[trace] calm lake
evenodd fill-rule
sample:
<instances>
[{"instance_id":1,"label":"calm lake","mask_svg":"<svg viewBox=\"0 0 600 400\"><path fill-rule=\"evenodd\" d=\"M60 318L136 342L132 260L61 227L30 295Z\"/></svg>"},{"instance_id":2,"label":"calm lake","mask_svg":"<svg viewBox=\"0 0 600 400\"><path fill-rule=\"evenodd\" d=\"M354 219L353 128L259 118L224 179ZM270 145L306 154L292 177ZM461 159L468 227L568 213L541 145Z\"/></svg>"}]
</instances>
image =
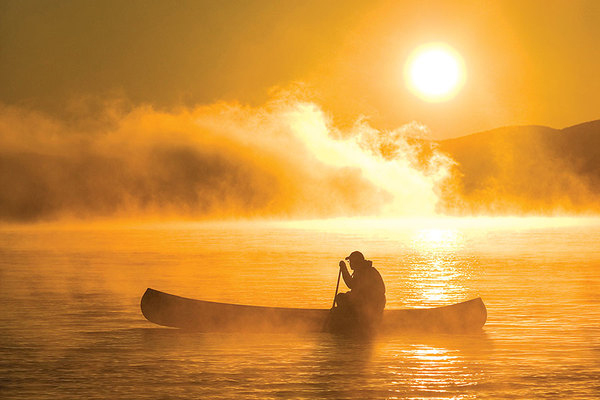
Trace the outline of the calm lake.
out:
<instances>
[{"instance_id":1,"label":"calm lake","mask_svg":"<svg viewBox=\"0 0 600 400\"><path fill-rule=\"evenodd\" d=\"M459 219L339 220L292 222L260 222L37 225L0 227L0 397L4 399L177 399L262 399L527 398L600 398L600 219L575 218L491 218L487 219ZM330 308L334 294L339 261L354 250L361 250L383 276L387 287L388 309L445 305L481 296L488 308L488 320L482 332L462 335L401 333L368 340L344 339L324 333L312 335L193 333L158 327L144 320L138 302L147 287L187 297L216 301L269 306Z\"/></svg>"}]
</instances>

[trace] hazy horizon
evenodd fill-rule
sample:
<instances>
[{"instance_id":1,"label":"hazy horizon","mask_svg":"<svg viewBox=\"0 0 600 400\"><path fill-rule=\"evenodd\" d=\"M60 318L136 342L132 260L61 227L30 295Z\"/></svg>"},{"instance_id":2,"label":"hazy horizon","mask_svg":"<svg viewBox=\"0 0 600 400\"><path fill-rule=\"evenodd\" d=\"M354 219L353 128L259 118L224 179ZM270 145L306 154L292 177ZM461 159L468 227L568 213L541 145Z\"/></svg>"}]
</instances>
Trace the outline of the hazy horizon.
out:
<instances>
[{"instance_id":1,"label":"hazy horizon","mask_svg":"<svg viewBox=\"0 0 600 400\"><path fill-rule=\"evenodd\" d=\"M292 219L350 217L382 217L464 215L596 215L598 194L590 178L574 170L577 160L567 158L559 162L554 151L548 151L547 139L533 128L524 126L516 137L511 128L504 129L509 136L498 139L493 133L481 133L472 137L490 138L489 144L475 151L469 150L471 137L462 137L466 144L448 152L450 143L431 141L429 127L414 121L393 130L377 130L368 119L358 118L352 126L340 127L316 104L293 92L284 92L260 107L224 102L167 112L144 106L133 108L116 101L96 105L68 121L40 112L11 107L0 109L0 163L0 178L7 190L0 195L0 219L13 222L44 221L61 219L152 218L157 217L179 219L259 218ZM481 175L483 164L489 164L493 175ZM566 153L567 149L560 142L558 151ZM513 160L513 165L503 161L506 156ZM577 153L570 157L590 156ZM587 147L593 160L593 148Z\"/></svg>"}]
</instances>

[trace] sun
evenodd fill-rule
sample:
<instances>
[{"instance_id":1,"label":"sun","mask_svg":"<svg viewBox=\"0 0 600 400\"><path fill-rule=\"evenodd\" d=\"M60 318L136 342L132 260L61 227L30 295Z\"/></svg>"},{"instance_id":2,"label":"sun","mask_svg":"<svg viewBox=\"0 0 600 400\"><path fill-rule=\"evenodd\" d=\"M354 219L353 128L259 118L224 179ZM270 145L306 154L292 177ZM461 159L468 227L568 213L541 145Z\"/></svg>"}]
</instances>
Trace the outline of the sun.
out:
<instances>
[{"instance_id":1,"label":"sun","mask_svg":"<svg viewBox=\"0 0 600 400\"><path fill-rule=\"evenodd\" d=\"M464 83L466 73L462 57L456 51L446 44L442 43L431 43L419 47L410 56L406 64L405 71L405 77L408 87L417 95L426 101L435 102L447 101L455 96L461 88Z\"/></svg>"}]
</instances>

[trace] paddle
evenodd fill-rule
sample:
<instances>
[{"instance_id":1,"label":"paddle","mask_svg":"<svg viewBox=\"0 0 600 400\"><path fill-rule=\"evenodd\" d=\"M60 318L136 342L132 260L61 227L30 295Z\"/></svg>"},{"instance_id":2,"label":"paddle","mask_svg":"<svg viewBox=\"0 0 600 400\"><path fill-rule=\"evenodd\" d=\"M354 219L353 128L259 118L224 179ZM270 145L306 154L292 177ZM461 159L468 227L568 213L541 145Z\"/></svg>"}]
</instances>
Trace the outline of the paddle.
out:
<instances>
[{"instance_id":1,"label":"paddle","mask_svg":"<svg viewBox=\"0 0 600 400\"><path fill-rule=\"evenodd\" d=\"M323 326L323 331L328 331L331 318L331 315L335 306L337 294L338 294L340 279L342 273L341 266L340 267L338 274L336 288L332 306Z\"/></svg>"},{"instance_id":2,"label":"paddle","mask_svg":"<svg viewBox=\"0 0 600 400\"><path fill-rule=\"evenodd\" d=\"M335 294L333 300L332 309L335 307L336 299L338 293L339 287L340 279L342 272L341 266L340 266L338 274L336 287Z\"/></svg>"}]
</instances>

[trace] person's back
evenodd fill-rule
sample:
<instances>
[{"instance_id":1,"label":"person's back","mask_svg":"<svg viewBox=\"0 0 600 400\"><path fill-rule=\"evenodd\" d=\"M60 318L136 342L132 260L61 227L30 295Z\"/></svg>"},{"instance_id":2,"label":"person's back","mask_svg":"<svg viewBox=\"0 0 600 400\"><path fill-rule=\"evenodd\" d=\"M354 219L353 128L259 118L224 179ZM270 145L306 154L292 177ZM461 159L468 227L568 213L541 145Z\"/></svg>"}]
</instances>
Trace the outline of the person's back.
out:
<instances>
[{"instance_id":1,"label":"person's back","mask_svg":"<svg viewBox=\"0 0 600 400\"><path fill-rule=\"evenodd\" d=\"M356 299L357 304L365 308L371 312L382 312L385 306L386 301L385 290L385 286L382 278L379 272L373 267L370 261L364 260L367 264L361 268L356 270L352 276L353 282L353 286L350 292Z\"/></svg>"},{"instance_id":2,"label":"person's back","mask_svg":"<svg viewBox=\"0 0 600 400\"><path fill-rule=\"evenodd\" d=\"M344 281L351 290L346 293L341 293L337 295L336 300L337 306L334 310L334 319L337 318L336 324L337 330L355 329L357 328L362 331L371 331L379 321L382 315L386 302L384 282L379 272L372 266L372 262L364 259L362 253L355 251L345 258L350 261L350 267L354 272L352 275L349 273L345 262L341 260L339 264Z\"/></svg>"}]
</instances>

